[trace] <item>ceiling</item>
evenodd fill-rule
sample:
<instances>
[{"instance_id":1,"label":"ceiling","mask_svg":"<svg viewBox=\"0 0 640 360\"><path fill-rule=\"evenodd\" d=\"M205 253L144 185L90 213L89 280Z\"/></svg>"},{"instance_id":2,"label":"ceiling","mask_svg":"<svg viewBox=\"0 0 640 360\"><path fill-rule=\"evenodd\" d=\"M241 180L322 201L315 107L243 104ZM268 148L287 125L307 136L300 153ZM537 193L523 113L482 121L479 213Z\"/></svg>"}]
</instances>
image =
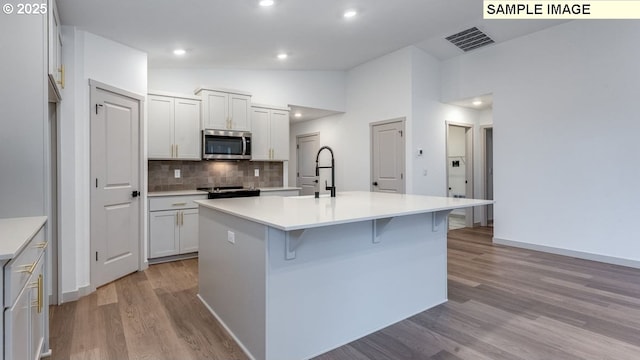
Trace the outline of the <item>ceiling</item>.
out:
<instances>
[{"instance_id":1,"label":"ceiling","mask_svg":"<svg viewBox=\"0 0 640 360\"><path fill-rule=\"evenodd\" d=\"M555 25L563 21L541 20L482 20L482 0L277 0L274 6L266 8L258 5L258 0L204 0L170 1L144 0L57 0L63 25L74 25L90 32L146 52L150 68L217 68L301 70L346 70L375 58L410 45L415 45L440 59L447 59L463 53L443 38L475 25L498 43ZM346 9L355 9L359 14L347 20L342 15ZM171 52L176 48L184 48L188 52L180 58ZM279 60L276 56L280 51L288 54L287 60Z\"/></svg>"}]
</instances>

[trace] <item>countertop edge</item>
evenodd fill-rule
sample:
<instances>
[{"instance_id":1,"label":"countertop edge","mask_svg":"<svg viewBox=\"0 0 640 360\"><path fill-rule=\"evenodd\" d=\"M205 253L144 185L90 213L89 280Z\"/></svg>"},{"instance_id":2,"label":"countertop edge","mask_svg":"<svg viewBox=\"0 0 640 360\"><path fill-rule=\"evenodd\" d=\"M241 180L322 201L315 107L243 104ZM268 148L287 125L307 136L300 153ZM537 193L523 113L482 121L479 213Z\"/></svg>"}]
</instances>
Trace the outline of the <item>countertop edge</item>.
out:
<instances>
[{"instance_id":1,"label":"countertop edge","mask_svg":"<svg viewBox=\"0 0 640 360\"><path fill-rule=\"evenodd\" d=\"M472 205L435 207L436 208L410 210L384 214L379 214L367 216L353 217L355 218L326 221L322 221L314 223L286 226L268 221L263 219L252 217L240 212L218 207L209 203L210 200L196 200L194 202L209 209L222 212L231 215L250 221L265 225L283 231L291 231L300 230L351 223L365 221L388 218L392 218L400 216L407 216L425 213L431 213L443 211L450 211L455 209L487 205L495 203L493 200L484 200L483 203L472 204Z\"/></svg>"},{"instance_id":2,"label":"countertop edge","mask_svg":"<svg viewBox=\"0 0 640 360\"><path fill-rule=\"evenodd\" d=\"M20 236L24 237L19 245L14 249L4 253L0 253L0 261L5 261L13 259L18 254L24 249L26 245L40 230L45 224L47 220L47 216L38 216L34 217L28 217L14 218L0 219L7 221L14 221L18 222L22 221L26 221L29 219L33 221L33 223L29 224L30 229L28 231L24 231Z\"/></svg>"},{"instance_id":3,"label":"countertop edge","mask_svg":"<svg viewBox=\"0 0 640 360\"><path fill-rule=\"evenodd\" d=\"M195 190L178 190L176 191L166 191L148 192L147 195L148 198L162 197L177 196L204 195L209 194L205 191Z\"/></svg>"}]
</instances>

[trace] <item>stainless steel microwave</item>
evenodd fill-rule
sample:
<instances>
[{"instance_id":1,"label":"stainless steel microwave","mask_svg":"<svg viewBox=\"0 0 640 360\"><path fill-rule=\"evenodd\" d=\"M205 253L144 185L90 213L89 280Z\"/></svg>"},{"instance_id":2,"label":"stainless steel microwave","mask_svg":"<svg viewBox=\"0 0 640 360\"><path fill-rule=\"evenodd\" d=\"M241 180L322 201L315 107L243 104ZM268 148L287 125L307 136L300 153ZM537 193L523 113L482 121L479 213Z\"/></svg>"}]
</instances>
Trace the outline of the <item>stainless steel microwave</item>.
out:
<instances>
[{"instance_id":1,"label":"stainless steel microwave","mask_svg":"<svg viewBox=\"0 0 640 360\"><path fill-rule=\"evenodd\" d=\"M202 130L202 159L207 160L234 160L251 159L251 132L216 130Z\"/></svg>"}]
</instances>

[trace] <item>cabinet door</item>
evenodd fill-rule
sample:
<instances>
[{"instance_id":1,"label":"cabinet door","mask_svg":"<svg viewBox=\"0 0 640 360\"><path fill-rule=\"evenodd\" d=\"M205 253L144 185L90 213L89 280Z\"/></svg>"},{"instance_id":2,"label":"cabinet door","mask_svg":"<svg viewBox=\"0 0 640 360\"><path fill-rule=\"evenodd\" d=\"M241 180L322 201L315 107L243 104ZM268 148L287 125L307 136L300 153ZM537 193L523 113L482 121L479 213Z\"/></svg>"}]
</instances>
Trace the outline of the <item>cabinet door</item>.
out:
<instances>
[{"instance_id":1,"label":"cabinet door","mask_svg":"<svg viewBox=\"0 0 640 360\"><path fill-rule=\"evenodd\" d=\"M252 160L270 160L270 110L262 108L251 108L252 126Z\"/></svg>"},{"instance_id":2,"label":"cabinet door","mask_svg":"<svg viewBox=\"0 0 640 360\"><path fill-rule=\"evenodd\" d=\"M161 257L166 256L175 255L179 253L178 215L178 211L172 210L167 211L160 211L150 212L149 227L149 258Z\"/></svg>"},{"instance_id":3,"label":"cabinet door","mask_svg":"<svg viewBox=\"0 0 640 360\"><path fill-rule=\"evenodd\" d=\"M203 91L203 129L220 129L224 130L228 129L229 111L229 105L228 94L226 93L211 91Z\"/></svg>"},{"instance_id":4,"label":"cabinet door","mask_svg":"<svg viewBox=\"0 0 640 360\"><path fill-rule=\"evenodd\" d=\"M189 160L201 160L200 139L200 101L187 99L175 98L175 105L174 141L176 147L176 151L175 158Z\"/></svg>"},{"instance_id":5,"label":"cabinet door","mask_svg":"<svg viewBox=\"0 0 640 360\"><path fill-rule=\"evenodd\" d=\"M33 273L29 284L30 298L30 320L31 326L30 359L39 359L44 341L45 326L44 312L48 310L44 307L44 296L45 296L43 267L44 261L44 256L42 256L36 268Z\"/></svg>"},{"instance_id":6,"label":"cabinet door","mask_svg":"<svg viewBox=\"0 0 640 360\"><path fill-rule=\"evenodd\" d=\"M273 110L271 113L270 130L270 139L272 151L272 160L285 161L289 160L289 113L286 111Z\"/></svg>"},{"instance_id":7,"label":"cabinet door","mask_svg":"<svg viewBox=\"0 0 640 360\"><path fill-rule=\"evenodd\" d=\"M251 131L250 105L251 101L251 97L246 95L233 94L229 94L229 116L231 120L231 128L234 130Z\"/></svg>"},{"instance_id":8,"label":"cabinet door","mask_svg":"<svg viewBox=\"0 0 640 360\"><path fill-rule=\"evenodd\" d=\"M148 155L149 159L171 159L174 153L173 146L173 135L174 113L175 103L173 98L153 95L148 95Z\"/></svg>"},{"instance_id":9,"label":"cabinet door","mask_svg":"<svg viewBox=\"0 0 640 360\"><path fill-rule=\"evenodd\" d=\"M30 359L30 336L29 332L30 322L29 314L30 308L30 292L27 284L12 306L5 311L4 329L5 337L4 351L5 359Z\"/></svg>"},{"instance_id":10,"label":"cabinet door","mask_svg":"<svg viewBox=\"0 0 640 360\"><path fill-rule=\"evenodd\" d=\"M198 252L199 237L198 239L198 209L187 209L181 211L181 224L179 229L180 237L180 254L195 252Z\"/></svg>"}]
</instances>

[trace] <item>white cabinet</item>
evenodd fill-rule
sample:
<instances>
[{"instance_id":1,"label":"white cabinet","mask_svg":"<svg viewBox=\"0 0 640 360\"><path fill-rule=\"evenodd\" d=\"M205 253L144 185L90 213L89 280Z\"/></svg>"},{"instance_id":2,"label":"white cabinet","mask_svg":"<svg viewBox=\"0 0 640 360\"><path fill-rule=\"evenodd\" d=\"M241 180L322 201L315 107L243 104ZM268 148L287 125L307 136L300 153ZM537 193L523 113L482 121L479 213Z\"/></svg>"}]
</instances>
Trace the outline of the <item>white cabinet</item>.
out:
<instances>
[{"instance_id":1,"label":"white cabinet","mask_svg":"<svg viewBox=\"0 0 640 360\"><path fill-rule=\"evenodd\" d=\"M176 97L153 94L148 95L148 154L149 159L201 160L200 142L200 102L197 98Z\"/></svg>"},{"instance_id":2,"label":"white cabinet","mask_svg":"<svg viewBox=\"0 0 640 360\"><path fill-rule=\"evenodd\" d=\"M45 238L44 227L41 227L35 236L31 238L20 252L3 267L3 276L4 282L3 291L4 313L4 359L24 359L35 360L40 358L45 341L48 307L48 302L45 295L45 264L47 243Z\"/></svg>"},{"instance_id":3,"label":"white cabinet","mask_svg":"<svg viewBox=\"0 0 640 360\"><path fill-rule=\"evenodd\" d=\"M192 253L198 252L198 205L193 202L195 200L205 200L208 195L187 195L183 196L151 197L149 201L149 259Z\"/></svg>"},{"instance_id":4,"label":"white cabinet","mask_svg":"<svg viewBox=\"0 0 640 360\"><path fill-rule=\"evenodd\" d=\"M285 161L289 160L289 108L284 108L270 107L254 104L251 109L252 127L252 160L257 161Z\"/></svg>"},{"instance_id":5,"label":"white cabinet","mask_svg":"<svg viewBox=\"0 0 640 360\"><path fill-rule=\"evenodd\" d=\"M211 89L200 88L196 90L196 95L200 96L202 103L202 129L232 130L245 131L251 131L251 119L249 114L251 102L251 96L250 94L237 91L233 92Z\"/></svg>"},{"instance_id":6,"label":"white cabinet","mask_svg":"<svg viewBox=\"0 0 640 360\"><path fill-rule=\"evenodd\" d=\"M62 42L61 25L55 0L49 0L48 3L47 15L48 29L48 59L49 93L49 100L56 102L61 100L61 91L64 87L65 78L64 67L62 63Z\"/></svg>"}]
</instances>

